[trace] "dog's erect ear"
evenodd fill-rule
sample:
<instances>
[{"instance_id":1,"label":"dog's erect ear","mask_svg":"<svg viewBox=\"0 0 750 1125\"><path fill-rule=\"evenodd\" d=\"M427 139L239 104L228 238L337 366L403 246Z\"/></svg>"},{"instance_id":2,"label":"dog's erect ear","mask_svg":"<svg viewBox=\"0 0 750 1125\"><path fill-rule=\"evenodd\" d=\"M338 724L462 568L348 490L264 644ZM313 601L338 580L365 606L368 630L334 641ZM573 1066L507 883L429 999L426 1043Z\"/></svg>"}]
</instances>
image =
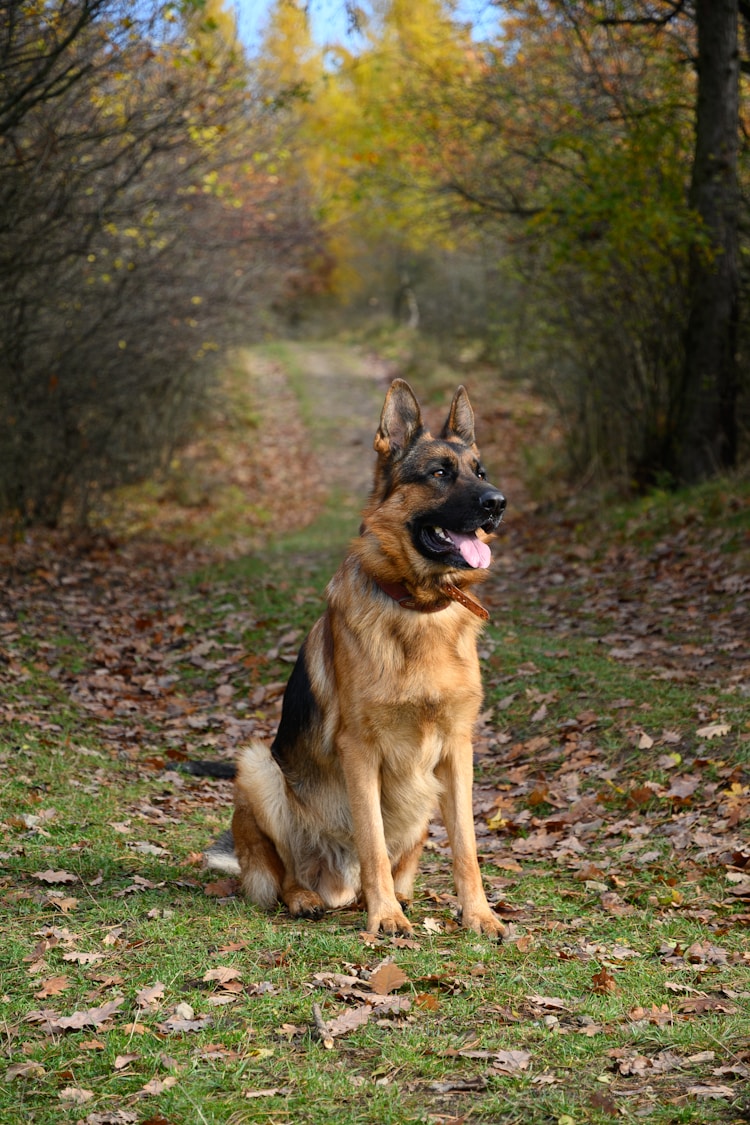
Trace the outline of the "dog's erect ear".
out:
<instances>
[{"instance_id":1,"label":"dog's erect ear","mask_svg":"<svg viewBox=\"0 0 750 1125\"><path fill-rule=\"evenodd\" d=\"M457 437L467 445L472 446L476 443L475 434L474 413L466 390L463 386L459 386L454 396L447 421L440 436L445 439L452 437Z\"/></svg>"},{"instance_id":2,"label":"dog's erect ear","mask_svg":"<svg viewBox=\"0 0 750 1125\"><path fill-rule=\"evenodd\" d=\"M374 447L379 456L398 460L406 451L413 440L422 432L423 428L420 406L409 384L402 379L395 379L388 390L381 416L380 425L374 440Z\"/></svg>"}]
</instances>

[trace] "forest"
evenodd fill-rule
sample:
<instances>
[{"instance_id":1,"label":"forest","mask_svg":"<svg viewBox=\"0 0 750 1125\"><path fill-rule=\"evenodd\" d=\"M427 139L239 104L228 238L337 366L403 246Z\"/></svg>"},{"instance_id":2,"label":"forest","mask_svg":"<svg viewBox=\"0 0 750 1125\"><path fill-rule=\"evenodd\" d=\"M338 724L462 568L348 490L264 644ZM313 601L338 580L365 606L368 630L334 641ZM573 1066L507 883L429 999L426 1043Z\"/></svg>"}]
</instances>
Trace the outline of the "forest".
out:
<instances>
[{"instance_id":1,"label":"forest","mask_svg":"<svg viewBox=\"0 0 750 1125\"><path fill-rule=\"evenodd\" d=\"M489 35L445 0L346 8L351 32L335 43L318 42L302 3L277 0L253 49L239 43L234 10L219 0L129 4L114 0L6 3L0 18L0 301L0 508L19 525L85 522L98 495L162 469L193 428L230 345L395 317L450 356L468 348L517 379L527 379L559 413L570 479L607 482L623 493L694 483L735 468L747 458L747 145L743 95L745 6L737 0L532 1L504 4Z\"/></svg>"}]
</instances>

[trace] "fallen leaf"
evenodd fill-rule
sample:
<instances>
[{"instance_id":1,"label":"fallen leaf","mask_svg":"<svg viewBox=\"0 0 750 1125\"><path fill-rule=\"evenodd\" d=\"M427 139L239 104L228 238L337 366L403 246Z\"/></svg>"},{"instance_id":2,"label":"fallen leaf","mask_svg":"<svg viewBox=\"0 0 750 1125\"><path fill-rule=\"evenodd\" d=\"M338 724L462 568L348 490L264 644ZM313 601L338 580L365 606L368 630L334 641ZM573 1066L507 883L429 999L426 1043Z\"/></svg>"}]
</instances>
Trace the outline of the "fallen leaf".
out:
<instances>
[{"instance_id":1,"label":"fallen leaf","mask_svg":"<svg viewBox=\"0 0 750 1125\"><path fill-rule=\"evenodd\" d=\"M51 884L70 883L78 882L78 876L63 870L56 871L50 869L32 873L32 878Z\"/></svg>"},{"instance_id":2,"label":"fallen leaf","mask_svg":"<svg viewBox=\"0 0 750 1125\"><path fill-rule=\"evenodd\" d=\"M178 1080L176 1076L167 1076L162 1079L158 1078L154 1078L144 1085L139 1092L144 1095L151 1096L157 1096L176 1085Z\"/></svg>"},{"instance_id":3,"label":"fallen leaf","mask_svg":"<svg viewBox=\"0 0 750 1125\"><path fill-rule=\"evenodd\" d=\"M123 1070L133 1062L139 1059L140 1055L133 1053L128 1054L117 1055L114 1061L114 1068L116 1071Z\"/></svg>"},{"instance_id":4,"label":"fallen leaf","mask_svg":"<svg viewBox=\"0 0 750 1125\"><path fill-rule=\"evenodd\" d=\"M725 1085L695 1085L687 1088L687 1094L701 1098L734 1098L735 1092L733 1088Z\"/></svg>"},{"instance_id":5,"label":"fallen leaf","mask_svg":"<svg viewBox=\"0 0 750 1125\"><path fill-rule=\"evenodd\" d=\"M34 997L38 999L44 999L50 996L58 995L66 990L70 987L70 979L66 976L62 975L49 978L43 982L40 990L34 993Z\"/></svg>"},{"instance_id":6,"label":"fallen leaf","mask_svg":"<svg viewBox=\"0 0 750 1125\"><path fill-rule=\"evenodd\" d=\"M369 1020L373 1013L373 1008L367 1004L359 1007L348 1009L332 1020L326 1022L326 1029L331 1038L340 1037L366 1024Z\"/></svg>"},{"instance_id":7,"label":"fallen leaf","mask_svg":"<svg viewBox=\"0 0 750 1125\"><path fill-rule=\"evenodd\" d=\"M222 984L232 981L242 981L242 973L239 969L228 966L217 966L219 967L207 970L202 979L205 982L217 982Z\"/></svg>"},{"instance_id":8,"label":"fallen leaf","mask_svg":"<svg viewBox=\"0 0 750 1125\"><path fill-rule=\"evenodd\" d=\"M721 737L727 734L731 731L731 724L725 723L715 722L697 729L696 733L698 737L710 740L717 737Z\"/></svg>"},{"instance_id":9,"label":"fallen leaf","mask_svg":"<svg viewBox=\"0 0 750 1125\"><path fill-rule=\"evenodd\" d=\"M215 897L222 898L231 897L237 894L239 890L239 879L229 877L205 884L203 893L210 897Z\"/></svg>"},{"instance_id":10,"label":"fallen leaf","mask_svg":"<svg viewBox=\"0 0 750 1125\"><path fill-rule=\"evenodd\" d=\"M394 962L387 962L371 974L368 983L373 992L384 995L396 990L409 980L407 976Z\"/></svg>"},{"instance_id":11,"label":"fallen leaf","mask_svg":"<svg viewBox=\"0 0 750 1125\"><path fill-rule=\"evenodd\" d=\"M560 998L554 997L548 997L535 994L527 997L528 1001L535 1006L555 1010L568 1010L569 1006L568 1002Z\"/></svg>"},{"instance_id":12,"label":"fallen leaf","mask_svg":"<svg viewBox=\"0 0 750 1125\"><path fill-rule=\"evenodd\" d=\"M195 1031L199 1031L210 1025L212 1016L208 1015L188 1019L174 1015L159 1025L159 1030L166 1033L187 1033Z\"/></svg>"},{"instance_id":13,"label":"fallen leaf","mask_svg":"<svg viewBox=\"0 0 750 1125\"><path fill-rule=\"evenodd\" d=\"M59 1016L56 1012L45 1010L30 1012L25 1018L27 1022L41 1024L42 1030L49 1034L55 1034L62 1031L77 1030L90 1026L97 1027L107 1022L118 1010L124 1002L124 998L118 998L99 1007L86 1010L75 1011L71 1016Z\"/></svg>"},{"instance_id":14,"label":"fallen leaf","mask_svg":"<svg viewBox=\"0 0 750 1125\"><path fill-rule=\"evenodd\" d=\"M415 1003L417 1008L430 1011L438 1011L440 1008L440 1002L438 997L432 993L421 993L416 996Z\"/></svg>"},{"instance_id":15,"label":"fallen leaf","mask_svg":"<svg viewBox=\"0 0 750 1125\"><path fill-rule=\"evenodd\" d=\"M598 972L592 975L592 991L599 994L613 994L619 991L619 987L616 983L615 979L604 967Z\"/></svg>"},{"instance_id":16,"label":"fallen leaf","mask_svg":"<svg viewBox=\"0 0 750 1125\"><path fill-rule=\"evenodd\" d=\"M86 1090L76 1087L66 1087L59 1091L58 1097L62 1101L66 1101L75 1104L83 1104L94 1097L94 1091Z\"/></svg>"},{"instance_id":17,"label":"fallen leaf","mask_svg":"<svg viewBox=\"0 0 750 1125\"><path fill-rule=\"evenodd\" d=\"M165 986L162 982L157 981L152 986L148 986L138 991L135 998L136 1004L141 1008L153 1010L157 1007L164 996Z\"/></svg>"},{"instance_id":18,"label":"fallen leaf","mask_svg":"<svg viewBox=\"0 0 750 1125\"><path fill-rule=\"evenodd\" d=\"M492 1060L491 1073L504 1074L511 1074L518 1073L527 1069L531 1060L531 1052L524 1050L509 1050L497 1052L492 1055Z\"/></svg>"},{"instance_id":19,"label":"fallen leaf","mask_svg":"<svg viewBox=\"0 0 750 1125\"><path fill-rule=\"evenodd\" d=\"M32 1061L28 1061L12 1065L5 1071L5 1080L9 1082L19 1078L28 1079L34 1079L41 1078L46 1072L44 1067L37 1062Z\"/></svg>"},{"instance_id":20,"label":"fallen leaf","mask_svg":"<svg viewBox=\"0 0 750 1125\"><path fill-rule=\"evenodd\" d=\"M615 916L626 916L632 914L635 908L631 905L625 902L619 894L615 892L607 891L601 895L600 900L602 907L609 913Z\"/></svg>"}]
</instances>

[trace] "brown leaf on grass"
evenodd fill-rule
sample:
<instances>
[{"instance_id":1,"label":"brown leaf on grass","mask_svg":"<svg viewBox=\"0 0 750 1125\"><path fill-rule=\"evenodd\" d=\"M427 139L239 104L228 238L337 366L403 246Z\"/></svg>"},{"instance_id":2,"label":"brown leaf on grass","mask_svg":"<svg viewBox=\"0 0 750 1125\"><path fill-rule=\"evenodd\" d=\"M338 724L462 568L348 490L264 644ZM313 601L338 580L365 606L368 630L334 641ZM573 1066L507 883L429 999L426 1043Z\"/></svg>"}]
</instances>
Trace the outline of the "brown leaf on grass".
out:
<instances>
[{"instance_id":1,"label":"brown leaf on grass","mask_svg":"<svg viewBox=\"0 0 750 1125\"><path fill-rule=\"evenodd\" d=\"M384 995L396 990L408 981L407 975L393 962L386 962L374 971L371 975L368 982L373 992Z\"/></svg>"},{"instance_id":2,"label":"brown leaf on grass","mask_svg":"<svg viewBox=\"0 0 750 1125\"><path fill-rule=\"evenodd\" d=\"M119 1071L125 1069L133 1062L138 1060L141 1056L136 1053L131 1053L127 1054L117 1055L114 1062L114 1070Z\"/></svg>"},{"instance_id":3,"label":"brown leaf on grass","mask_svg":"<svg viewBox=\"0 0 750 1125\"><path fill-rule=\"evenodd\" d=\"M645 785L633 786L628 793L628 805L634 808L649 804L655 797L658 787L655 783L650 783Z\"/></svg>"},{"instance_id":4,"label":"brown leaf on grass","mask_svg":"<svg viewBox=\"0 0 750 1125\"><path fill-rule=\"evenodd\" d=\"M242 972L235 967L227 966L218 966L215 968L207 970L202 978L203 982L216 982L220 984L225 984L232 981L242 981Z\"/></svg>"},{"instance_id":5,"label":"brown leaf on grass","mask_svg":"<svg viewBox=\"0 0 750 1125\"><path fill-rule=\"evenodd\" d=\"M291 1087L274 1087L274 1088L251 1090L245 1091L243 1095L246 1099L255 1099L278 1096L286 1096L291 1093Z\"/></svg>"},{"instance_id":6,"label":"brown leaf on grass","mask_svg":"<svg viewBox=\"0 0 750 1125\"><path fill-rule=\"evenodd\" d=\"M516 1074L528 1069L531 1059L531 1052L524 1050L510 1050L497 1052L492 1055L492 1064L489 1073L509 1075Z\"/></svg>"},{"instance_id":7,"label":"brown leaf on grass","mask_svg":"<svg viewBox=\"0 0 750 1125\"><path fill-rule=\"evenodd\" d=\"M132 1111L120 1109L112 1109L102 1112L93 1112L87 1115L78 1125L134 1125L138 1120L138 1114ZM148 1122L143 1121L141 1125L148 1125ZM152 1118L151 1125L156 1125Z\"/></svg>"},{"instance_id":8,"label":"brown leaf on grass","mask_svg":"<svg viewBox=\"0 0 750 1125\"><path fill-rule=\"evenodd\" d=\"M687 803L699 787L701 778L692 775L673 778L669 790L659 795L664 799L672 800L677 802L682 801Z\"/></svg>"},{"instance_id":9,"label":"brown leaf on grass","mask_svg":"<svg viewBox=\"0 0 750 1125\"><path fill-rule=\"evenodd\" d=\"M614 1117L618 1117L620 1112L619 1108L613 1099L605 1093L596 1090L591 1096L589 1100L589 1104L601 1113Z\"/></svg>"},{"instance_id":10,"label":"brown leaf on grass","mask_svg":"<svg viewBox=\"0 0 750 1125\"><path fill-rule=\"evenodd\" d=\"M140 1008L153 1010L158 1007L160 1002L164 998L165 986L162 982L156 982L152 986L148 986L138 991L135 998L136 1003Z\"/></svg>"},{"instance_id":11,"label":"brown leaf on grass","mask_svg":"<svg viewBox=\"0 0 750 1125\"><path fill-rule=\"evenodd\" d=\"M480 1075L465 1079L450 1079L442 1081L430 1081L428 1088L436 1093L443 1095L456 1092L482 1091L487 1088L488 1082L485 1076ZM459 1118L452 1117L448 1119L442 1117L438 1119L443 1125L447 1125L448 1120L452 1125L465 1122L467 1118L463 1116ZM430 1120L436 1120L431 1114Z\"/></svg>"},{"instance_id":12,"label":"brown leaf on grass","mask_svg":"<svg viewBox=\"0 0 750 1125\"><path fill-rule=\"evenodd\" d=\"M674 1017L668 1005L664 1004L660 1006L652 1004L649 1010L638 1005L631 1009L628 1013L629 1018L636 1022L642 1023L644 1022L661 1026L665 1026L674 1022Z\"/></svg>"},{"instance_id":13,"label":"brown leaf on grass","mask_svg":"<svg viewBox=\"0 0 750 1125\"><path fill-rule=\"evenodd\" d=\"M154 1078L144 1085L138 1093L142 1096L158 1096L176 1085L178 1080L176 1076L167 1076L162 1079L158 1078Z\"/></svg>"},{"instance_id":14,"label":"brown leaf on grass","mask_svg":"<svg viewBox=\"0 0 750 1125\"><path fill-rule=\"evenodd\" d=\"M367 1004L359 1007L347 1009L332 1020L326 1022L326 1030L331 1038L340 1037L366 1024L373 1014L373 1008Z\"/></svg>"},{"instance_id":15,"label":"brown leaf on grass","mask_svg":"<svg viewBox=\"0 0 750 1125\"><path fill-rule=\"evenodd\" d=\"M79 964L94 964L103 959L104 954L93 952L88 952L72 950L63 954L63 960L67 962L71 962Z\"/></svg>"},{"instance_id":16,"label":"brown leaf on grass","mask_svg":"<svg viewBox=\"0 0 750 1125\"><path fill-rule=\"evenodd\" d=\"M55 871L47 868L47 870L32 873L32 878L51 884L72 883L78 882L78 876L72 873L62 870Z\"/></svg>"},{"instance_id":17,"label":"brown leaf on grass","mask_svg":"<svg viewBox=\"0 0 750 1125\"><path fill-rule=\"evenodd\" d=\"M615 1067L621 1075L628 1076L633 1075L642 1077L651 1074L664 1074L683 1067L683 1061L676 1053L666 1050L653 1057L643 1056L636 1051L632 1051L625 1048L614 1048L606 1053L616 1060Z\"/></svg>"},{"instance_id":18,"label":"brown leaf on grass","mask_svg":"<svg viewBox=\"0 0 750 1125\"><path fill-rule=\"evenodd\" d=\"M544 827L531 833L526 838L520 837L513 841L511 849L514 853L524 855L533 855L550 849L561 839L562 833L558 832L548 833Z\"/></svg>"},{"instance_id":19,"label":"brown leaf on grass","mask_svg":"<svg viewBox=\"0 0 750 1125\"><path fill-rule=\"evenodd\" d=\"M223 879L214 881L206 884L203 889L205 896L223 898L235 896L239 890L239 879L228 877Z\"/></svg>"},{"instance_id":20,"label":"brown leaf on grass","mask_svg":"<svg viewBox=\"0 0 750 1125\"><path fill-rule=\"evenodd\" d=\"M601 905L606 911L614 916L622 917L633 914L635 908L630 904L626 903L618 893L607 891L602 894L600 898Z\"/></svg>"},{"instance_id":21,"label":"brown leaf on grass","mask_svg":"<svg viewBox=\"0 0 750 1125\"><path fill-rule=\"evenodd\" d=\"M24 963L32 963L40 961L44 956L44 954L58 945L61 939L57 936L53 936L45 937L39 941L30 954L26 955L23 959Z\"/></svg>"},{"instance_id":22,"label":"brown leaf on grass","mask_svg":"<svg viewBox=\"0 0 750 1125\"><path fill-rule=\"evenodd\" d=\"M212 1021L211 1015L196 1016L191 1006L183 1003L177 1005L173 1015L158 1025L161 1032L166 1033L187 1033L201 1030L210 1025Z\"/></svg>"},{"instance_id":23,"label":"brown leaf on grass","mask_svg":"<svg viewBox=\"0 0 750 1125\"><path fill-rule=\"evenodd\" d=\"M695 941L684 951L684 960L693 965L726 965L728 957L726 950L708 941Z\"/></svg>"},{"instance_id":24,"label":"brown leaf on grass","mask_svg":"<svg viewBox=\"0 0 750 1125\"><path fill-rule=\"evenodd\" d=\"M619 992L619 987L614 978L604 966L599 972L593 974L592 979L592 991L598 994L613 994Z\"/></svg>"},{"instance_id":25,"label":"brown leaf on grass","mask_svg":"<svg viewBox=\"0 0 750 1125\"><path fill-rule=\"evenodd\" d=\"M40 990L34 993L34 997L38 999L44 999L62 993L70 987L70 979L66 976L62 975L49 978L43 982Z\"/></svg>"},{"instance_id":26,"label":"brown leaf on grass","mask_svg":"<svg viewBox=\"0 0 750 1125\"><path fill-rule=\"evenodd\" d=\"M391 940L391 944L394 948L407 949L418 951L422 948L420 942L412 938L398 937L393 937Z\"/></svg>"},{"instance_id":27,"label":"brown leaf on grass","mask_svg":"<svg viewBox=\"0 0 750 1125\"><path fill-rule=\"evenodd\" d=\"M708 740L718 737L722 737L731 732L731 724L718 722L715 722L697 729L696 733L698 737Z\"/></svg>"},{"instance_id":28,"label":"brown leaf on grass","mask_svg":"<svg viewBox=\"0 0 750 1125\"><path fill-rule=\"evenodd\" d=\"M105 1023L113 1017L124 1002L124 998L118 998L99 1007L86 1010L75 1011L71 1016L61 1016L56 1012L45 1009L28 1013L25 1018L25 1022L40 1024L43 1031L48 1034L56 1034L63 1031L72 1031L79 1030L85 1027L98 1027Z\"/></svg>"},{"instance_id":29,"label":"brown leaf on grass","mask_svg":"<svg viewBox=\"0 0 750 1125\"><path fill-rule=\"evenodd\" d=\"M695 1085L687 1088L687 1094L700 1098L734 1098L735 1094L735 1090L731 1087L724 1085Z\"/></svg>"},{"instance_id":30,"label":"brown leaf on grass","mask_svg":"<svg viewBox=\"0 0 750 1125\"><path fill-rule=\"evenodd\" d=\"M9 1082L19 1078L26 1079L37 1079L43 1077L46 1072L44 1067L36 1061L27 1061L12 1065L5 1071L5 1081Z\"/></svg>"},{"instance_id":31,"label":"brown leaf on grass","mask_svg":"<svg viewBox=\"0 0 750 1125\"><path fill-rule=\"evenodd\" d=\"M69 896L63 896L58 893L51 892L46 900L46 904L51 906L65 914L67 914L78 906L79 901L77 898Z\"/></svg>"},{"instance_id":32,"label":"brown leaf on grass","mask_svg":"<svg viewBox=\"0 0 750 1125\"><path fill-rule=\"evenodd\" d=\"M73 1104L83 1104L94 1097L94 1091L86 1090L76 1087L66 1087L59 1091L58 1096L61 1101Z\"/></svg>"},{"instance_id":33,"label":"brown leaf on grass","mask_svg":"<svg viewBox=\"0 0 750 1125\"><path fill-rule=\"evenodd\" d=\"M569 1010L569 1003L565 1000L555 997L550 997L534 994L527 997L528 1002L536 1007L553 1010Z\"/></svg>"},{"instance_id":34,"label":"brown leaf on grass","mask_svg":"<svg viewBox=\"0 0 750 1125\"><path fill-rule=\"evenodd\" d=\"M415 999L416 1007L423 1010L436 1011L440 1010L440 1002L438 997L433 993L419 993Z\"/></svg>"},{"instance_id":35,"label":"brown leaf on grass","mask_svg":"<svg viewBox=\"0 0 750 1125\"><path fill-rule=\"evenodd\" d=\"M678 1003L677 1009L680 1013L700 1015L710 1012L717 1012L723 1014L735 1014L738 1010L737 1006L726 1000L710 996L688 997Z\"/></svg>"}]
</instances>

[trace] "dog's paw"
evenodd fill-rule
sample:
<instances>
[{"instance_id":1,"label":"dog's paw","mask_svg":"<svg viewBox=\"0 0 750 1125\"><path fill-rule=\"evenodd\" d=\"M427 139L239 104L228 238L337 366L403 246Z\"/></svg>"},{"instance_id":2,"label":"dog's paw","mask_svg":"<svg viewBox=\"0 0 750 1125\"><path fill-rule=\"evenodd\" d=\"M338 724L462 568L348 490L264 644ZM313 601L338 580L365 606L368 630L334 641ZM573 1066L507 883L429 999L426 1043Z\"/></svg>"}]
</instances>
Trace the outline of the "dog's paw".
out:
<instances>
[{"instance_id":1,"label":"dog's paw","mask_svg":"<svg viewBox=\"0 0 750 1125\"><path fill-rule=\"evenodd\" d=\"M381 912L368 912L367 933L376 934L381 931L387 934L410 936L414 930L399 905Z\"/></svg>"},{"instance_id":2,"label":"dog's paw","mask_svg":"<svg viewBox=\"0 0 750 1125\"><path fill-rule=\"evenodd\" d=\"M288 894L285 900L288 910L292 917L297 918L319 919L325 912L325 905L322 899L315 892L303 889L298 889Z\"/></svg>"},{"instance_id":3,"label":"dog's paw","mask_svg":"<svg viewBox=\"0 0 750 1125\"><path fill-rule=\"evenodd\" d=\"M469 912L463 912L461 919L463 927L481 935L485 935L501 942L508 934L507 926L488 908L485 910L476 910Z\"/></svg>"}]
</instances>

